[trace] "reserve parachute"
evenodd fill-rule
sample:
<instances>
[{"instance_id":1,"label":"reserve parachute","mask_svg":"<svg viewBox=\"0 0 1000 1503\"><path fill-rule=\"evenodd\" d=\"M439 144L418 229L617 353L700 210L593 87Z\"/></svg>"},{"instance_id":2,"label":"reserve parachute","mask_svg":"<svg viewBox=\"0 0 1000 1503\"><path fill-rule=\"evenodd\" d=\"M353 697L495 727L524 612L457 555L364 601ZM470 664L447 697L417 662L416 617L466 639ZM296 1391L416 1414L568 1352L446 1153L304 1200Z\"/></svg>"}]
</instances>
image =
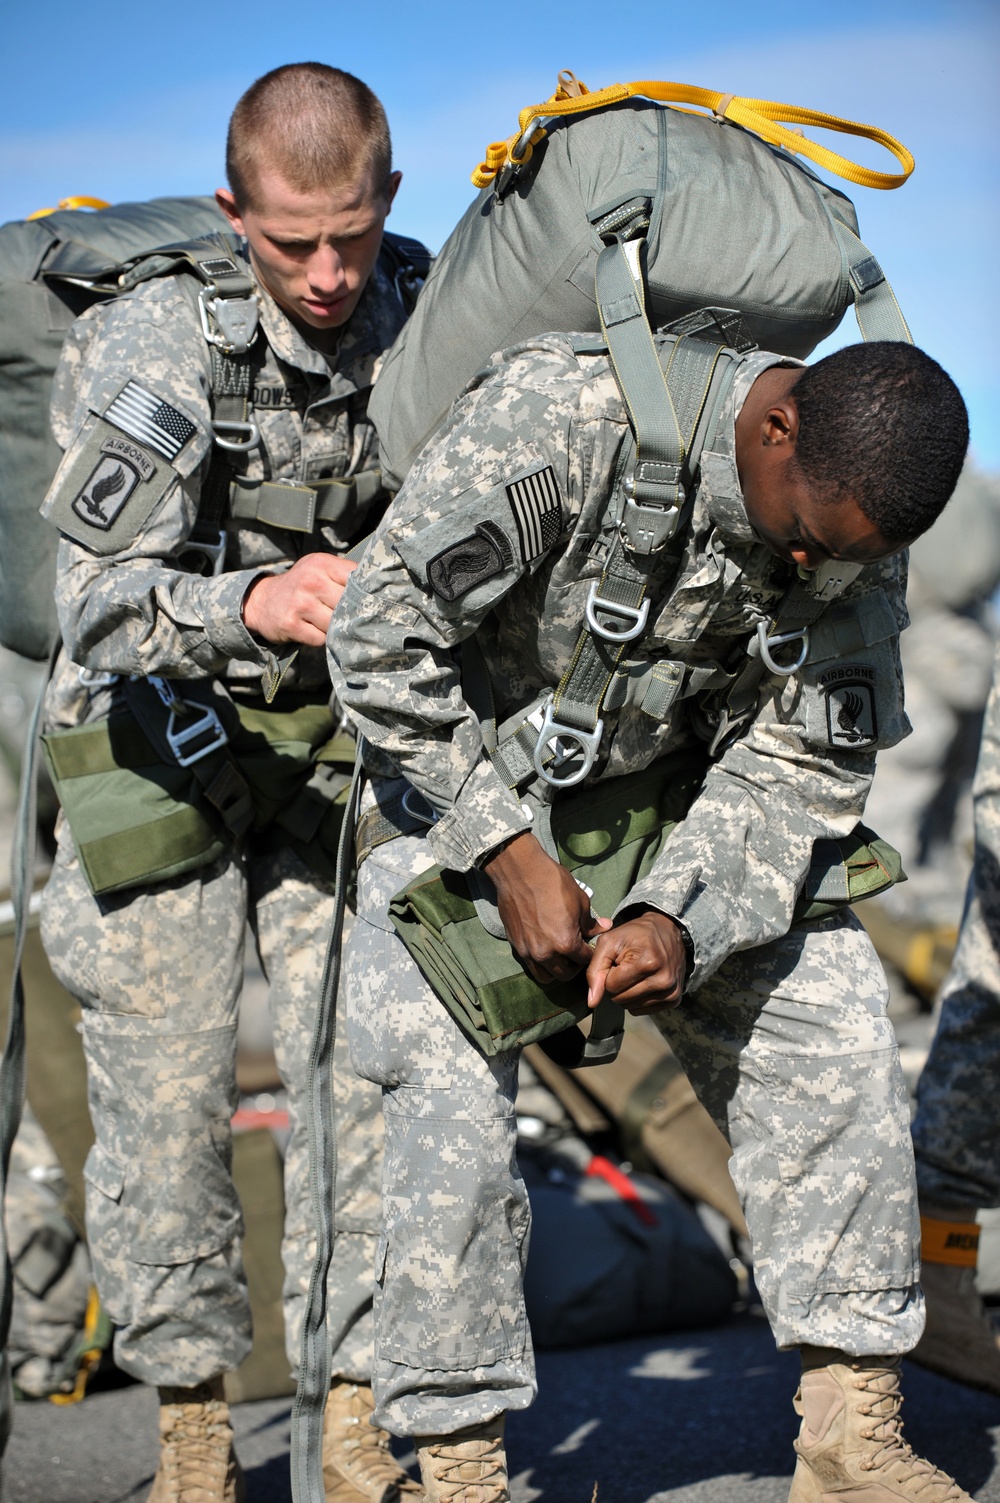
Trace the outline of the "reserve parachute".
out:
<instances>
[{"instance_id":1,"label":"reserve parachute","mask_svg":"<svg viewBox=\"0 0 1000 1503\"><path fill-rule=\"evenodd\" d=\"M865 339L911 338L882 269L861 240L851 199L816 176L800 155L867 187L900 187L914 166L907 149L881 129L792 106L745 99L679 84L643 82L591 93L567 71L550 101L522 111L516 136L490 147L472 179L481 190L438 255L415 311L386 359L369 408L380 435L383 476L396 489L461 390L494 352L552 330L599 333L603 325L595 283L600 251L615 238L628 243L635 273L645 276L648 319L655 329L705 306L737 310L760 347L803 359L837 327L852 301ZM858 166L784 125L820 127L872 140L896 156L902 171L888 174ZM605 327L618 316L615 307L605 310Z\"/></svg>"},{"instance_id":2,"label":"reserve parachute","mask_svg":"<svg viewBox=\"0 0 1000 1503\"><path fill-rule=\"evenodd\" d=\"M55 637L54 587L57 535L39 516L39 508L62 456L49 428L49 406L53 375L65 337L73 320L94 303L115 296L120 290L110 278L124 262L175 242L194 239L228 227L223 215L211 197L186 197L127 203L91 212L81 208L67 208L0 227L0 557L0 643L30 658L45 659Z\"/></svg>"}]
</instances>

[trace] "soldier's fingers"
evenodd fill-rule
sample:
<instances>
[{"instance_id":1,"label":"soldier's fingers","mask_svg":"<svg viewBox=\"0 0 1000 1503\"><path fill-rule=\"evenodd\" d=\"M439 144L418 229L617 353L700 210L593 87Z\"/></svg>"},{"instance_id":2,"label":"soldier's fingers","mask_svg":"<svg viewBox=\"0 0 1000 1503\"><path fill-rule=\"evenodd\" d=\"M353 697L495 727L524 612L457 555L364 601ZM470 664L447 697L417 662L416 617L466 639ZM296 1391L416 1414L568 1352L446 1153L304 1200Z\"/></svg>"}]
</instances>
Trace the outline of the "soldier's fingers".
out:
<instances>
[{"instance_id":1,"label":"soldier's fingers","mask_svg":"<svg viewBox=\"0 0 1000 1503\"><path fill-rule=\"evenodd\" d=\"M608 987L608 978L617 961L622 943L618 933L613 930L602 935L598 940L587 970L588 994L588 1007L595 1008L603 998Z\"/></svg>"}]
</instances>

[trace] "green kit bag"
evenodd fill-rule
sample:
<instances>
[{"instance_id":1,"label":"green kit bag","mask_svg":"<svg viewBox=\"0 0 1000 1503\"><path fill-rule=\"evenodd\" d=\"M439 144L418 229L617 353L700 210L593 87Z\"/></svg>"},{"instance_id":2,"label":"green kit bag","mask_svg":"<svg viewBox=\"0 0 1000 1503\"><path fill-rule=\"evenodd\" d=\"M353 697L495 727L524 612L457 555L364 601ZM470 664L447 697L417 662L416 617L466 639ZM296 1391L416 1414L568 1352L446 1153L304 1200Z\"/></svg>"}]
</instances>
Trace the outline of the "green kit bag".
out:
<instances>
[{"instance_id":1,"label":"green kit bag","mask_svg":"<svg viewBox=\"0 0 1000 1503\"><path fill-rule=\"evenodd\" d=\"M431 986L472 1040L488 1056L550 1038L588 1018L584 977L543 986L529 975L507 940L495 937L484 929L464 875L435 867L409 884L392 902L389 917ZM685 753L659 760L645 770L601 783L599 809L595 809L594 788L561 796L552 807L552 835L561 863L592 892L593 911L610 916L629 890L648 873L675 824L684 817L704 777L704 757ZM622 1027L620 1007L607 1001L595 1009L583 1061L614 1057Z\"/></svg>"},{"instance_id":2,"label":"green kit bag","mask_svg":"<svg viewBox=\"0 0 1000 1503\"><path fill-rule=\"evenodd\" d=\"M430 985L475 1045L488 1057L539 1041L566 1067L615 1058L622 1030L622 1008L607 999L589 1014L583 974L568 982L541 985L530 975L505 938L497 938L483 927L465 876L436 866L414 880L393 899L389 915L399 935ZM685 817L704 777L704 758L685 753L659 760L643 771L601 783L597 804L593 787L564 795L553 805L551 830L561 863L593 893L593 911L610 917L629 891L648 874L676 824ZM898 852L860 823L848 838L816 842L813 862L795 913L796 923L817 919L905 880ZM553 1045L549 1042L589 1017L592 1021L588 1038L568 1036Z\"/></svg>"},{"instance_id":3,"label":"green kit bag","mask_svg":"<svg viewBox=\"0 0 1000 1503\"><path fill-rule=\"evenodd\" d=\"M307 704L285 712L243 704L230 706L227 744L205 759L201 776L164 755L128 710L116 710L108 719L42 737L47 762L74 840L80 864L95 895L117 892L182 875L214 860L235 838L206 791L205 769L219 777L221 788L234 786L227 775L235 773L246 809L238 828L253 831L259 842L292 847L319 876L333 881L340 828L355 754L353 739L336 731L329 707Z\"/></svg>"}]
</instances>

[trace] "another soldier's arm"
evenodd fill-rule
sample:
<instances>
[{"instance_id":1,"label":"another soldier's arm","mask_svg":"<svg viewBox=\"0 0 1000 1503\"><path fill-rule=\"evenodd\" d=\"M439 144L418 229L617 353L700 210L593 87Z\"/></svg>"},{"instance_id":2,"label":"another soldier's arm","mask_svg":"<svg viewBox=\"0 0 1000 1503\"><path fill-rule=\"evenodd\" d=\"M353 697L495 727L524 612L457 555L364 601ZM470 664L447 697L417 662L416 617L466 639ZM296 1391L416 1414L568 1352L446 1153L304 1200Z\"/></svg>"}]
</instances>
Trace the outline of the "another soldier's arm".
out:
<instances>
[{"instance_id":1,"label":"another soldier's arm","mask_svg":"<svg viewBox=\"0 0 1000 1503\"><path fill-rule=\"evenodd\" d=\"M424 452L373 538L362 564L349 581L328 637L331 674L337 696L368 741L388 756L441 816L427 836L435 856L444 866L464 872L530 826L530 820L487 756L477 715L464 696L457 649L523 578L538 566L579 503L580 482L571 472L569 432L576 410L578 383L559 384L564 364L533 352L465 397L436 443Z\"/></svg>"},{"instance_id":2,"label":"another soldier's arm","mask_svg":"<svg viewBox=\"0 0 1000 1503\"><path fill-rule=\"evenodd\" d=\"M692 937L695 961L688 986L698 986L733 952L763 944L787 932L812 859L815 841L848 836L862 815L878 747L896 744L910 730L903 709L897 633L906 620L900 581L901 562L897 559L867 570L841 599L855 598L854 621L839 610L836 624L820 622L813 630L808 666L789 679L764 681L755 721L710 770L701 793L650 872L621 905L626 915L639 904L678 918Z\"/></svg>"}]
</instances>

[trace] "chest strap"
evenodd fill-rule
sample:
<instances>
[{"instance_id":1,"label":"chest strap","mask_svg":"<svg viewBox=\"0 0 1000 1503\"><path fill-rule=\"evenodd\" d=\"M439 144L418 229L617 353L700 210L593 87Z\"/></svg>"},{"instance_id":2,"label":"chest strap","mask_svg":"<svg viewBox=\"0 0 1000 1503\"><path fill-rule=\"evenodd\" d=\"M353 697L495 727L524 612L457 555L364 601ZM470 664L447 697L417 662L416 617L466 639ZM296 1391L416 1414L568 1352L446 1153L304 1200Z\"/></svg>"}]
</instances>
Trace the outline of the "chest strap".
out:
<instances>
[{"instance_id":1,"label":"chest strap","mask_svg":"<svg viewBox=\"0 0 1000 1503\"><path fill-rule=\"evenodd\" d=\"M791 676L804 665L809 653L809 631L829 606L860 573L864 565L843 561L831 560L815 571L802 573L795 578L769 621L761 621L747 645L747 656L726 692L719 721L708 754L715 758L737 737L755 713L760 685L766 675Z\"/></svg>"},{"instance_id":2,"label":"chest strap","mask_svg":"<svg viewBox=\"0 0 1000 1503\"><path fill-rule=\"evenodd\" d=\"M602 740L604 703L622 659L646 631L650 607L649 587L667 588L678 570L693 502L693 475L708 432L714 427L736 369L733 354L720 342L681 335L668 348L665 368L652 338L622 246L618 243L604 251L615 279L623 272L634 291L627 297L609 299L616 286L605 283L601 304L605 320L630 299L637 309L607 328L609 348L635 432L634 460L620 468L612 504L619 521L600 580L591 584L582 627L571 660L556 689L543 704L531 754L533 772L554 787L570 787L582 781L592 769ZM500 760L512 771L521 760L531 733L524 724L498 747ZM618 340L623 331L627 343L624 352Z\"/></svg>"},{"instance_id":3,"label":"chest strap","mask_svg":"<svg viewBox=\"0 0 1000 1503\"><path fill-rule=\"evenodd\" d=\"M323 480L312 483L262 481L249 483L241 477L234 478L230 486L228 513L235 521L251 521L296 532L311 533L321 524L336 525L352 508L368 506L384 493L381 471L374 468L346 478Z\"/></svg>"}]
</instances>

